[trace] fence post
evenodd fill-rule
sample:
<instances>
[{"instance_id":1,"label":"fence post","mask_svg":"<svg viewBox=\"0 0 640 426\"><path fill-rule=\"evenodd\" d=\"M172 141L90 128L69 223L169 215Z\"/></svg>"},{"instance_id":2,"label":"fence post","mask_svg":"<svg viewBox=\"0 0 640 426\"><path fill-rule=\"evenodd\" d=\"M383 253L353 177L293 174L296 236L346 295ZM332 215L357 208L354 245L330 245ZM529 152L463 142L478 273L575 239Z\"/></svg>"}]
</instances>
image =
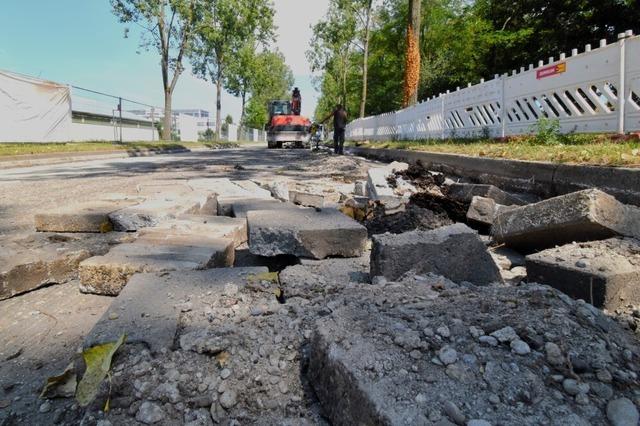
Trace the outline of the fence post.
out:
<instances>
[{"instance_id":1,"label":"fence post","mask_svg":"<svg viewBox=\"0 0 640 426\"><path fill-rule=\"evenodd\" d=\"M444 140L445 138L446 121L445 117L444 98L445 94L441 94L439 98L440 98L441 102L441 127L442 125L441 134L441 140Z\"/></svg>"},{"instance_id":2,"label":"fence post","mask_svg":"<svg viewBox=\"0 0 640 426\"><path fill-rule=\"evenodd\" d=\"M155 114L155 108L152 107L151 110L151 122L152 138L152 142L155 141L155 126L154 122Z\"/></svg>"},{"instance_id":3,"label":"fence post","mask_svg":"<svg viewBox=\"0 0 640 426\"><path fill-rule=\"evenodd\" d=\"M122 99L123 98L119 97L119 102L118 106L119 114L119 142L121 143L123 142L122 127Z\"/></svg>"},{"instance_id":4,"label":"fence post","mask_svg":"<svg viewBox=\"0 0 640 426\"><path fill-rule=\"evenodd\" d=\"M506 138L506 76L503 74L501 77L501 106L500 111L501 119L500 117L501 123L501 134L502 138Z\"/></svg>"},{"instance_id":5,"label":"fence post","mask_svg":"<svg viewBox=\"0 0 640 426\"><path fill-rule=\"evenodd\" d=\"M620 74L618 93L618 134L625 134L625 117L626 95L625 79L626 67L625 55L626 51L625 44L625 32L618 35L619 40L620 54L619 74Z\"/></svg>"}]
</instances>

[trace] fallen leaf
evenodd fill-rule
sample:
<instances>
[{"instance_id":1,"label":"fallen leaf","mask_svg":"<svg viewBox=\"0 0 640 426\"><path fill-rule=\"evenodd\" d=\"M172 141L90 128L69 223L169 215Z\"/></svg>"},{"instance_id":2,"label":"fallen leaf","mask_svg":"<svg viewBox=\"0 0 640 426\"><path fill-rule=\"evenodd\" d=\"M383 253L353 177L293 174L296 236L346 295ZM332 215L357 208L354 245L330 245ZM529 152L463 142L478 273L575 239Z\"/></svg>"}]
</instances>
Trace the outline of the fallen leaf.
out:
<instances>
[{"instance_id":1,"label":"fallen leaf","mask_svg":"<svg viewBox=\"0 0 640 426\"><path fill-rule=\"evenodd\" d=\"M90 404L96 398L100 385L109 372L113 355L124 342L126 338L126 334L124 334L115 342L99 345L86 349L82 354L87 368L77 387L76 398L80 406L84 407Z\"/></svg>"},{"instance_id":2,"label":"fallen leaf","mask_svg":"<svg viewBox=\"0 0 640 426\"><path fill-rule=\"evenodd\" d=\"M75 395L77 384L77 376L75 371L74 362L68 365L62 374L48 378L40 395L40 398L44 398L48 399L55 398L67 398L72 397Z\"/></svg>"},{"instance_id":3,"label":"fallen leaf","mask_svg":"<svg viewBox=\"0 0 640 426\"><path fill-rule=\"evenodd\" d=\"M230 356L229 352L225 351L223 351L215 355L216 360L221 368L225 367L229 360Z\"/></svg>"}]
</instances>

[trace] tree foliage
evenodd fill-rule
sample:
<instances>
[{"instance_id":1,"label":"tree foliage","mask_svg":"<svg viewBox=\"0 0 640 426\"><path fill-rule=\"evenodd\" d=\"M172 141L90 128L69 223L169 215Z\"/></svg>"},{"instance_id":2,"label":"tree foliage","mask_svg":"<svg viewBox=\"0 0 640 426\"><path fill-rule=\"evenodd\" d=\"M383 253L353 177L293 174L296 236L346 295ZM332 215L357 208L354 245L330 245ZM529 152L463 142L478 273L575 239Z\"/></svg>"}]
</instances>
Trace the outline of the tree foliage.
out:
<instances>
[{"instance_id":1,"label":"tree foliage","mask_svg":"<svg viewBox=\"0 0 640 426\"><path fill-rule=\"evenodd\" d=\"M196 23L200 17L200 5L199 0L111 0L112 11L121 22L127 24L134 24L142 29L140 47L147 50L156 50L160 56L165 106L162 135L163 140L170 140L171 136L172 104L171 106L172 95L180 76L184 69L182 59L190 53ZM125 28L125 37L128 33L128 28Z\"/></svg>"},{"instance_id":2,"label":"tree foliage","mask_svg":"<svg viewBox=\"0 0 640 426\"><path fill-rule=\"evenodd\" d=\"M418 89L418 101L448 90L513 70L563 52L569 53L573 47L582 50L587 42L596 45L599 39L615 40L617 34L628 29L640 31L640 6L637 0L532 0L514 2L510 0L421 0L420 41L420 77ZM362 96L362 51L353 45L358 39L358 21L349 11L357 7L360 1L352 0L354 7L345 7L346 0L331 0L328 14L314 29L314 35L308 57L316 75L317 86L321 93L315 117L324 116L338 102L344 103L349 111L356 111ZM373 9L368 69L369 81L366 103L367 114L377 114L401 108L403 99L403 80L409 11L409 0L384 0Z\"/></svg>"}]
</instances>

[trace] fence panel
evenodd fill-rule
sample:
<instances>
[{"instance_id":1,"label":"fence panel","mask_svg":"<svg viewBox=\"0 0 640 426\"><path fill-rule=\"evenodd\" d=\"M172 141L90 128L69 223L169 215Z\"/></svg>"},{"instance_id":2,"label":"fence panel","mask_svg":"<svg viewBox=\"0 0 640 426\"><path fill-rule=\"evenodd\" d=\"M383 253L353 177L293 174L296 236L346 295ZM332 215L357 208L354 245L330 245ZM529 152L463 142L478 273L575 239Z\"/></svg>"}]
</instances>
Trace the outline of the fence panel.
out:
<instances>
[{"instance_id":1,"label":"fence panel","mask_svg":"<svg viewBox=\"0 0 640 426\"><path fill-rule=\"evenodd\" d=\"M536 68L532 65L490 81L445 94L408 108L398 111L356 120L348 125L346 135L351 140L362 140L430 139L435 138L520 135L533 132L538 121L543 118L557 119L563 132L590 132L613 133L640 131L640 38L628 32L618 42L609 45L603 40L598 48L593 50L587 45L584 53L578 54L577 48L572 50L570 58L561 53L559 60L550 59L545 65L541 60Z\"/></svg>"},{"instance_id":2,"label":"fence panel","mask_svg":"<svg viewBox=\"0 0 640 426\"><path fill-rule=\"evenodd\" d=\"M626 74L625 81L626 93L625 98L627 101L625 109L625 131L629 132L634 131L640 131L640 36L626 40L625 53Z\"/></svg>"},{"instance_id":3,"label":"fence panel","mask_svg":"<svg viewBox=\"0 0 640 426\"><path fill-rule=\"evenodd\" d=\"M495 137L500 136L502 132L502 104L503 82L499 78L494 80L453 92L442 96L444 107L444 136L449 137L475 137L486 133Z\"/></svg>"}]
</instances>

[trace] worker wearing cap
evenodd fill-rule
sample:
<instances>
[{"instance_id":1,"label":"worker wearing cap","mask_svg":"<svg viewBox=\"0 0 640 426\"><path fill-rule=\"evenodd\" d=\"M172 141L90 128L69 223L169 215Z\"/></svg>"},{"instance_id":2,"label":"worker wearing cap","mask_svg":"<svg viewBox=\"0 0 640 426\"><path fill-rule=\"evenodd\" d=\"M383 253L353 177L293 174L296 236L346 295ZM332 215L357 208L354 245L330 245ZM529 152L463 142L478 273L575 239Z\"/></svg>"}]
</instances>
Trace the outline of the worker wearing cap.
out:
<instances>
[{"instance_id":1,"label":"worker wearing cap","mask_svg":"<svg viewBox=\"0 0 640 426\"><path fill-rule=\"evenodd\" d=\"M324 123L330 118L333 117L334 143L334 150L335 154L342 155L344 146L345 136L345 131L347 123L347 113L342 105L338 104L336 108L321 122Z\"/></svg>"}]
</instances>

